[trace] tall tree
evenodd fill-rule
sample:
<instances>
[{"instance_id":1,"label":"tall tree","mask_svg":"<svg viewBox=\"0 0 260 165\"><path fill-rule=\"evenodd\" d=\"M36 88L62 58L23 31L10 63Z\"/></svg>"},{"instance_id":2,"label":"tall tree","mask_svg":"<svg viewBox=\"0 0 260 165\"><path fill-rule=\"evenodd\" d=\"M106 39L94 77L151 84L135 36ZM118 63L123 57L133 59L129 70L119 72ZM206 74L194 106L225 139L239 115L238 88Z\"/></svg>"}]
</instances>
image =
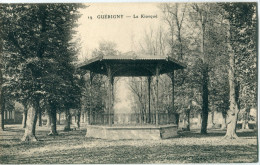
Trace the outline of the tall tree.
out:
<instances>
[{"instance_id":1,"label":"tall tree","mask_svg":"<svg viewBox=\"0 0 260 165\"><path fill-rule=\"evenodd\" d=\"M171 56L178 59L179 61L183 61L184 59L184 45L185 47L183 40L184 39L183 34L183 27L186 11L186 4L179 4L175 3L177 4L163 4L161 7L162 11L164 14L164 19L169 28L168 32L170 35L169 40L168 38L168 43L170 47L170 56ZM168 74L168 75L171 79L172 85L172 110L168 112L177 114L176 118L179 118L179 115L175 112L177 112L177 109L175 109L175 99L179 99L176 97L182 97L180 93L178 93L182 87L185 74L183 70L179 71L174 71ZM176 82L182 82L180 83L175 84L177 83Z\"/></svg>"},{"instance_id":2,"label":"tall tree","mask_svg":"<svg viewBox=\"0 0 260 165\"><path fill-rule=\"evenodd\" d=\"M256 36L257 28L256 24L257 20L256 13L256 3L227 3L222 6L224 10L224 17L227 21L226 22L228 29L226 33L226 43L228 47L229 61L229 69L228 73L229 83L229 92L230 106L228 112L227 129L225 137L230 139L237 138L236 129L237 120L241 105L242 99L244 108L247 106L256 106L256 71L257 73L256 64Z\"/></svg>"},{"instance_id":3,"label":"tall tree","mask_svg":"<svg viewBox=\"0 0 260 165\"><path fill-rule=\"evenodd\" d=\"M167 24L169 28L170 37L169 40L169 44L171 48L171 55L181 61L184 59L184 45L185 47L183 40L183 29L185 17L187 5L186 3L182 4L177 3L171 4L166 4L168 3L161 5L161 9L164 14L164 19ZM176 39L177 37L177 41L176 43Z\"/></svg>"},{"instance_id":4,"label":"tall tree","mask_svg":"<svg viewBox=\"0 0 260 165\"><path fill-rule=\"evenodd\" d=\"M1 51L3 50L0 50L0 62L1 60L0 65L0 128L3 132L4 128L4 112L3 103L4 105L3 98L3 94L2 90L3 80L2 67L3 69L2 65L3 67L2 60L3 62L2 58L2 54ZM1 42L0 45L2 45ZM1 47L0 49L2 49Z\"/></svg>"},{"instance_id":5,"label":"tall tree","mask_svg":"<svg viewBox=\"0 0 260 165\"><path fill-rule=\"evenodd\" d=\"M193 4L192 7L195 13L194 12L192 16L196 16L195 17L196 22L199 27L200 35L200 50L202 62L201 65L202 85L202 118L201 133L206 135L207 131L208 116L209 106L209 86L208 88L209 82L209 57L208 52L207 52L205 43L206 39L207 31L209 20L211 8L210 4L205 3L203 4Z\"/></svg>"},{"instance_id":6,"label":"tall tree","mask_svg":"<svg viewBox=\"0 0 260 165\"><path fill-rule=\"evenodd\" d=\"M200 30L199 31L197 24L193 24L190 22L194 22L194 18L189 17L189 15L193 10L191 5L185 3L183 4L164 4L161 8L164 14L164 19L168 28L169 37L168 38L169 50L169 54L173 57L187 64L187 68L184 70L178 70L168 76L172 79L172 96L172 102L174 105L173 112L182 113L187 116L186 113L187 108L189 112L194 110L190 109L192 101L198 103L200 93L202 92L197 92L195 88L200 89L199 83L201 85L202 79L200 80L201 75L197 75L202 71L197 66L201 64L199 59L201 58L199 54L200 50L197 49L201 46L197 44L202 42L198 39ZM193 92L194 91L199 94L194 96Z\"/></svg>"},{"instance_id":7,"label":"tall tree","mask_svg":"<svg viewBox=\"0 0 260 165\"><path fill-rule=\"evenodd\" d=\"M0 39L0 128L3 132L4 128L4 116L3 101L3 93L2 89L3 81L3 67L4 67L2 55L3 51L3 40L1 36ZM1 35L2 31L0 28L0 33ZM0 19L0 24L2 23Z\"/></svg>"},{"instance_id":8,"label":"tall tree","mask_svg":"<svg viewBox=\"0 0 260 165\"><path fill-rule=\"evenodd\" d=\"M71 69L73 72L72 57L75 53L72 48L70 41L72 38L72 30L78 17L77 9L81 6L77 4L8 4L4 5L1 5L1 18L2 22L1 27L2 30L1 35L4 40L4 54L6 57L6 66L5 71L12 69L16 72L15 81L16 87L12 89L12 92L16 94L19 98L25 99L28 109L27 119L25 133L22 139L24 141L36 140L35 131L38 111L40 106L39 104L42 99L44 99L44 103L49 104L51 114L56 115L56 111L63 103L63 98L69 93L64 93L64 88L69 86L67 82L72 76ZM55 132L56 127L54 124L51 130Z\"/></svg>"}]
</instances>

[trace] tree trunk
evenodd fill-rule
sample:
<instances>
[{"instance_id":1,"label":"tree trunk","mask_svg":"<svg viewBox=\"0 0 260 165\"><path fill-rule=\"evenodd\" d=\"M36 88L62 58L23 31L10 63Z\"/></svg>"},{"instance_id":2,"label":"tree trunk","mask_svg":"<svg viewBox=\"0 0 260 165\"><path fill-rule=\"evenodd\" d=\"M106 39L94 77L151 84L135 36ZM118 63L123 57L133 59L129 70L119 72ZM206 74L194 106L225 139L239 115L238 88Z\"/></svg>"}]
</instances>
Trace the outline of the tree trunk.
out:
<instances>
[{"instance_id":1,"label":"tree trunk","mask_svg":"<svg viewBox=\"0 0 260 165\"><path fill-rule=\"evenodd\" d=\"M208 68L207 64L204 64L203 69L203 87L202 98L203 102L202 111L202 121L201 130L201 134L206 134L207 132L208 115Z\"/></svg>"},{"instance_id":2,"label":"tree trunk","mask_svg":"<svg viewBox=\"0 0 260 165\"><path fill-rule=\"evenodd\" d=\"M236 126L237 122L238 112L234 112L234 114L232 111L228 111L227 122L227 129L226 134L224 138L233 139L239 138L238 137L236 133Z\"/></svg>"},{"instance_id":3,"label":"tree trunk","mask_svg":"<svg viewBox=\"0 0 260 165\"><path fill-rule=\"evenodd\" d=\"M151 76L148 76L147 81L148 79L148 123L151 123Z\"/></svg>"},{"instance_id":4,"label":"tree trunk","mask_svg":"<svg viewBox=\"0 0 260 165\"><path fill-rule=\"evenodd\" d=\"M51 115L49 111L50 110L47 110L46 115L47 115L47 119L46 126L49 127L51 126Z\"/></svg>"},{"instance_id":5,"label":"tree trunk","mask_svg":"<svg viewBox=\"0 0 260 165\"><path fill-rule=\"evenodd\" d=\"M61 112L58 112L58 119L57 124L60 125L61 124L60 119L61 121Z\"/></svg>"},{"instance_id":6,"label":"tree trunk","mask_svg":"<svg viewBox=\"0 0 260 165\"><path fill-rule=\"evenodd\" d=\"M238 93L236 91L235 72L234 67L235 69L235 55L233 50L229 42L228 43L229 55L229 60L230 64L228 72L228 76L230 93L230 107L227 113L227 129L226 134L224 138L233 139L237 138L236 130L237 120L238 115L239 111L237 100L236 98L239 98L237 97ZM228 33L228 37L230 37L230 33Z\"/></svg>"},{"instance_id":7,"label":"tree trunk","mask_svg":"<svg viewBox=\"0 0 260 165\"><path fill-rule=\"evenodd\" d=\"M226 114L225 114L222 112L223 119L222 120L221 130L223 130L227 128L226 121Z\"/></svg>"},{"instance_id":8,"label":"tree trunk","mask_svg":"<svg viewBox=\"0 0 260 165\"><path fill-rule=\"evenodd\" d=\"M28 108L29 106L27 114L26 126L24 135L21 140L22 141L37 141L37 139L35 135L36 126L37 118L37 110L35 105L29 105Z\"/></svg>"},{"instance_id":9,"label":"tree trunk","mask_svg":"<svg viewBox=\"0 0 260 165\"><path fill-rule=\"evenodd\" d=\"M243 130L248 129L249 129L248 123L249 119L249 111L247 108L244 115L242 128Z\"/></svg>"},{"instance_id":10,"label":"tree trunk","mask_svg":"<svg viewBox=\"0 0 260 165\"><path fill-rule=\"evenodd\" d=\"M0 119L0 123L1 127L0 125L0 130L4 131L4 109L5 101L4 99L2 86L3 82L2 67L1 65L0 70L0 116L1 114Z\"/></svg>"},{"instance_id":11,"label":"tree trunk","mask_svg":"<svg viewBox=\"0 0 260 165\"><path fill-rule=\"evenodd\" d=\"M190 131L190 109L188 109L186 113L187 117L187 124L188 122L186 129L187 127L187 131Z\"/></svg>"},{"instance_id":12,"label":"tree trunk","mask_svg":"<svg viewBox=\"0 0 260 165\"><path fill-rule=\"evenodd\" d=\"M64 131L70 131L71 130L70 126L71 122L71 115L69 111L69 109L66 109L65 113L66 117Z\"/></svg>"},{"instance_id":13,"label":"tree trunk","mask_svg":"<svg viewBox=\"0 0 260 165\"><path fill-rule=\"evenodd\" d=\"M26 128L27 117L28 109L27 111L27 107L28 106L24 105L23 118L22 122L23 128Z\"/></svg>"},{"instance_id":14,"label":"tree trunk","mask_svg":"<svg viewBox=\"0 0 260 165\"><path fill-rule=\"evenodd\" d=\"M38 122L39 126L42 126L42 112L40 108L39 107L39 111Z\"/></svg>"},{"instance_id":15,"label":"tree trunk","mask_svg":"<svg viewBox=\"0 0 260 165\"><path fill-rule=\"evenodd\" d=\"M0 115L0 121L1 119L0 123L1 127L0 125L0 130L4 131L4 125L5 125L4 121L4 117L5 105L5 101L3 95L2 97L3 94L1 90L0 93L1 91L0 96L1 98L0 99L1 103L0 101L0 106L1 114L0 112L1 117Z\"/></svg>"},{"instance_id":16,"label":"tree trunk","mask_svg":"<svg viewBox=\"0 0 260 165\"><path fill-rule=\"evenodd\" d=\"M81 114L81 110L78 110L77 117L77 127L80 128L80 120Z\"/></svg>"},{"instance_id":17,"label":"tree trunk","mask_svg":"<svg viewBox=\"0 0 260 165\"><path fill-rule=\"evenodd\" d=\"M175 114L177 127L178 129L178 126L179 116L176 115L177 113L176 114L175 109L174 105L175 105L174 101L175 101L174 95L175 91L174 93L175 88L174 77L174 71L170 73L170 76L172 84L172 112L169 113L171 114Z\"/></svg>"},{"instance_id":18,"label":"tree trunk","mask_svg":"<svg viewBox=\"0 0 260 165\"><path fill-rule=\"evenodd\" d=\"M175 120L177 127L178 128L179 128L179 124L180 116L178 113L174 113L175 115Z\"/></svg>"},{"instance_id":19,"label":"tree trunk","mask_svg":"<svg viewBox=\"0 0 260 165\"><path fill-rule=\"evenodd\" d=\"M0 130L4 131L4 110L1 108L1 114L0 114L1 116L0 116L0 124L1 126L0 126ZM0 106L1 107L1 106Z\"/></svg>"},{"instance_id":20,"label":"tree trunk","mask_svg":"<svg viewBox=\"0 0 260 165\"><path fill-rule=\"evenodd\" d=\"M88 125L91 125L92 121L91 120L91 109L88 109L87 112L87 121ZM108 115L108 112L107 113Z\"/></svg>"},{"instance_id":21,"label":"tree trunk","mask_svg":"<svg viewBox=\"0 0 260 165\"><path fill-rule=\"evenodd\" d=\"M53 136L58 135L57 131L56 127L57 129L56 125L57 119L56 108L52 108L52 109L50 113L51 119L51 126L50 133L47 135L55 135Z\"/></svg>"}]
</instances>

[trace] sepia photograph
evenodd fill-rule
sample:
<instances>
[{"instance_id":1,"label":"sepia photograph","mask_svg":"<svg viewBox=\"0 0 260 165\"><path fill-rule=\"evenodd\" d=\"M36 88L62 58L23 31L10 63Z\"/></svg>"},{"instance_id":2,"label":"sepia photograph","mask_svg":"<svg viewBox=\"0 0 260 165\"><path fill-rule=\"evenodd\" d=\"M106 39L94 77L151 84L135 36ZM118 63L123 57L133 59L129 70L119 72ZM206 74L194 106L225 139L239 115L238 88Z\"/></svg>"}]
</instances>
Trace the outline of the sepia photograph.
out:
<instances>
[{"instance_id":1,"label":"sepia photograph","mask_svg":"<svg viewBox=\"0 0 260 165\"><path fill-rule=\"evenodd\" d=\"M217 2L208 1L128 2L48 2L12 3L0 2L0 164L183 164L206 163L216 164L225 163L259 163L258 104L258 61L259 41L258 2L225 1Z\"/></svg>"}]
</instances>

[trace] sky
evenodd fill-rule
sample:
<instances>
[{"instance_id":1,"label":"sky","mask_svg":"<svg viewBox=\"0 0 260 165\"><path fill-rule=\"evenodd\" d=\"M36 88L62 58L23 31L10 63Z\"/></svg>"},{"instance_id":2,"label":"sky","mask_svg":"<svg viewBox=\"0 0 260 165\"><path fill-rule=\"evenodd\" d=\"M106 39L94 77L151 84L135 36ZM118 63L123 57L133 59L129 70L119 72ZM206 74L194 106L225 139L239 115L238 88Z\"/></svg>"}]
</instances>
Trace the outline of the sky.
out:
<instances>
[{"instance_id":1,"label":"sky","mask_svg":"<svg viewBox=\"0 0 260 165\"><path fill-rule=\"evenodd\" d=\"M160 9L157 7L158 3L90 3L88 7L80 11L82 15L80 19L79 18L78 36L81 40L83 49L80 55L80 60L84 60L86 57L90 56L90 53L93 49L98 48L99 43L102 41L109 41L114 42L117 46L117 50L118 50L124 53L133 50L135 46L139 43L141 39L144 35L145 30L158 27L161 21L160 17L161 17ZM122 15L122 18L108 19L97 19L102 15ZM157 18L141 18L141 14L148 15L157 15ZM139 18L133 18L134 16Z\"/></svg>"},{"instance_id":2,"label":"sky","mask_svg":"<svg viewBox=\"0 0 260 165\"><path fill-rule=\"evenodd\" d=\"M88 7L80 11L82 15L79 20L78 35L82 43L82 50L79 56L79 60L82 61L91 57L91 51L98 47L99 43L102 41L109 41L113 42L117 45L116 49L123 53L134 50L143 37L146 30L151 29L155 29L159 26L161 21L160 17L161 17L160 9L157 7L159 3L92 3L90 4L85 4L89 6ZM114 106L115 113L127 113L131 112L132 104L133 99L131 99L132 95L127 84L127 78L120 78L118 82L115 84L117 89L115 94L117 99L117 103ZM105 17L105 15L117 15L112 19L98 19L101 17ZM148 16L154 16L157 18L141 18L141 14Z\"/></svg>"}]
</instances>

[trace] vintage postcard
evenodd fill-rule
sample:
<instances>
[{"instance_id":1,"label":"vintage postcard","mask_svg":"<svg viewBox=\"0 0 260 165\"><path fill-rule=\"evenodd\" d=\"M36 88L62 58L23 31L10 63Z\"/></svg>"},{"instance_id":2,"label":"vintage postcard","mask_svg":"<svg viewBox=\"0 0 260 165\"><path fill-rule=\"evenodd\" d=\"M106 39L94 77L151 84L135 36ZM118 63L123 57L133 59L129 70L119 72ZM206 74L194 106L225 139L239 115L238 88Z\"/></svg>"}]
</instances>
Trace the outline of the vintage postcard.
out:
<instances>
[{"instance_id":1,"label":"vintage postcard","mask_svg":"<svg viewBox=\"0 0 260 165\"><path fill-rule=\"evenodd\" d=\"M1 127L0 132L0 164L150 164L233 163L259 163L257 86L258 74L258 2L171 2L121 2L93 3L0 3L0 80L1 85L0 94Z\"/></svg>"}]
</instances>

